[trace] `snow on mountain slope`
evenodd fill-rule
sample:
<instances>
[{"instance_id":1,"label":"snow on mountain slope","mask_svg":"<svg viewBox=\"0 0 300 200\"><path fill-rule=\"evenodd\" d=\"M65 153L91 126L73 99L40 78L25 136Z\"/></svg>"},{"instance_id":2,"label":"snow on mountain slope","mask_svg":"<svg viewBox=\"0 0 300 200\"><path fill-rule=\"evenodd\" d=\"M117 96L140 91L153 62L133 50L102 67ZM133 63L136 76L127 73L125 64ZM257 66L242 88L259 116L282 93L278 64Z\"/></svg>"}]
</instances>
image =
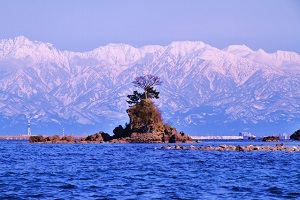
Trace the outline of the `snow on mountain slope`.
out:
<instances>
[{"instance_id":1,"label":"snow on mountain slope","mask_svg":"<svg viewBox=\"0 0 300 200\"><path fill-rule=\"evenodd\" d=\"M269 65L279 66L283 64L284 64L284 62L292 63L290 62L296 63L300 63L300 55L294 52L290 52L282 51L278 50L277 52L269 54L264 51L265 50L260 49L256 51L251 50L250 48L244 45L231 45L223 50L227 52L236 55L236 56L246 58L253 61L264 64Z\"/></svg>"},{"instance_id":2,"label":"snow on mountain slope","mask_svg":"<svg viewBox=\"0 0 300 200\"><path fill-rule=\"evenodd\" d=\"M163 85L158 87L162 97L156 102L162 111L165 120L192 134L236 134L240 131L251 131L255 134L272 134L276 132L292 132L299 126L300 112L300 57L297 53L279 51L269 54L262 50L254 51L244 45L234 45L222 50L216 48L202 42L174 42L166 46L151 45L137 48L124 44L111 44L83 53L63 51L59 51L50 44L35 41L31 41L22 36L0 41L0 125L2 129L1 134L10 133L17 134L26 132L26 115L32 116L33 131L36 127L36 132L53 134L64 128L74 134L89 134L93 131L104 130L111 133L114 127L120 124L124 125L128 120L126 112L126 96L135 89L131 82L137 76L153 73L163 79Z\"/></svg>"}]
</instances>

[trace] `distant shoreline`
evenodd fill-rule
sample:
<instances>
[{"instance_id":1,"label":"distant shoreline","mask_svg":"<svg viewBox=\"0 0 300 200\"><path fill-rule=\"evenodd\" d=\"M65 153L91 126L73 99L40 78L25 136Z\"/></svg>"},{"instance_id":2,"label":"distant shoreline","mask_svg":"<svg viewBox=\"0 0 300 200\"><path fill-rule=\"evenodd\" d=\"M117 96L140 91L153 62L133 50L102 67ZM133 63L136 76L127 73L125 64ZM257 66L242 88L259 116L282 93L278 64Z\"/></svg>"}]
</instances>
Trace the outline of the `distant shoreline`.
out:
<instances>
[{"instance_id":1,"label":"distant shoreline","mask_svg":"<svg viewBox=\"0 0 300 200\"><path fill-rule=\"evenodd\" d=\"M21 135L17 136L0 136L0 140L29 140L30 136L26 135ZM87 137L88 136L73 136L76 140L80 140L79 139Z\"/></svg>"}]
</instances>

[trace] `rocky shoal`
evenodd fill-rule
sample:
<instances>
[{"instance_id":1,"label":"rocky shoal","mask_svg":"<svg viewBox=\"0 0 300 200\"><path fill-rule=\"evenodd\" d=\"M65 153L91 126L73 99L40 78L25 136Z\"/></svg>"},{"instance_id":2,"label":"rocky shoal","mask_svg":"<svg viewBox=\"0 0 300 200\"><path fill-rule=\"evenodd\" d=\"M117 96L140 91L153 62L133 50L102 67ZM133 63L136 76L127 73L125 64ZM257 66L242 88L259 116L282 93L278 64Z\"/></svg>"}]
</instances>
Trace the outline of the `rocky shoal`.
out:
<instances>
[{"instance_id":1,"label":"rocky shoal","mask_svg":"<svg viewBox=\"0 0 300 200\"><path fill-rule=\"evenodd\" d=\"M276 144L275 146L263 145L251 145L243 146L239 145L235 146L233 145L229 145L223 144L216 147L212 146L203 146L197 147L193 145L187 146L180 145L170 146L171 145L162 146L161 149L181 150L193 150L212 151L233 151L242 152L261 151L289 151L287 152L296 151L300 151L300 146L286 146L282 143L280 144Z\"/></svg>"}]
</instances>

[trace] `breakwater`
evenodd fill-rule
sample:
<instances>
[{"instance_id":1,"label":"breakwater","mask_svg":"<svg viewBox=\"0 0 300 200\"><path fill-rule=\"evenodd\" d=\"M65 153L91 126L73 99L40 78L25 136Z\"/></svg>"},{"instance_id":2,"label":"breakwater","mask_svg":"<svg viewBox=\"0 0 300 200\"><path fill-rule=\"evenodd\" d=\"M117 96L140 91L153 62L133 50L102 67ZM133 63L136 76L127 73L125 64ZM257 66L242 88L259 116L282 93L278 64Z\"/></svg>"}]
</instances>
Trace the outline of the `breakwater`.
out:
<instances>
[{"instance_id":1,"label":"breakwater","mask_svg":"<svg viewBox=\"0 0 300 200\"><path fill-rule=\"evenodd\" d=\"M201 146L197 147L193 145L188 146L180 145L176 145L172 146L170 145L162 146L161 149L181 150L193 150L212 151L235 151L242 152L261 151L289 151L287 152L296 151L300 151L300 146L285 146L282 142L281 144L277 144L273 146L267 145L245 145L247 146L239 145L230 145L222 144L216 147L208 145L209 146Z\"/></svg>"},{"instance_id":2,"label":"breakwater","mask_svg":"<svg viewBox=\"0 0 300 200\"><path fill-rule=\"evenodd\" d=\"M194 140L242 140L243 138L243 136L192 136L190 137Z\"/></svg>"},{"instance_id":3,"label":"breakwater","mask_svg":"<svg viewBox=\"0 0 300 200\"><path fill-rule=\"evenodd\" d=\"M21 135L17 136L0 136L0 140L29 140L30 136L26 135ZM88 136L74 136L74 138L75 140L79 140Z\"/></svg>"},{"instance_id":4,"label":"breakwater","mask_svg":"<svg viewBox=\"0 0 300 200\"><path fill-rule=\"evenodd\" d=\"M0 136L0 140L29 140L29 137L31 136L25 135L20 135L18 136Z\"/></svg>"}]
</instances>

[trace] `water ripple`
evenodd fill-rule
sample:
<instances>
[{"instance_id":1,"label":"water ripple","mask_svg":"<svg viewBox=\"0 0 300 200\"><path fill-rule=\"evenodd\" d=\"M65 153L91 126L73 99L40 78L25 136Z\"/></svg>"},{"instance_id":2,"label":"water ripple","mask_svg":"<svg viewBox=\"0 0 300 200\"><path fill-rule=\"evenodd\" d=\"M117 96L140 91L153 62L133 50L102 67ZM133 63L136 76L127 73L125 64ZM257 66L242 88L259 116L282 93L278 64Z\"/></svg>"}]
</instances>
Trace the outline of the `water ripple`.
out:
<instances>
[{"instance_id":1,"label":"water ripple","mask_svg":"<svg viewBox=\"0 0 300 200\"><path fill-rule=\"evenodd\" d=\"M65 145L57 144L31 144L1 143L0 154L0 199L276 199L280 198L293 199L300 198L300 194L296 186L300 184L300 174L296 166L300 164L299 153L273 152L214 152L173 150L158 150L161 145L157 144L88 144L84 145L70 144Z\"/></svg>"}]
</instances>

